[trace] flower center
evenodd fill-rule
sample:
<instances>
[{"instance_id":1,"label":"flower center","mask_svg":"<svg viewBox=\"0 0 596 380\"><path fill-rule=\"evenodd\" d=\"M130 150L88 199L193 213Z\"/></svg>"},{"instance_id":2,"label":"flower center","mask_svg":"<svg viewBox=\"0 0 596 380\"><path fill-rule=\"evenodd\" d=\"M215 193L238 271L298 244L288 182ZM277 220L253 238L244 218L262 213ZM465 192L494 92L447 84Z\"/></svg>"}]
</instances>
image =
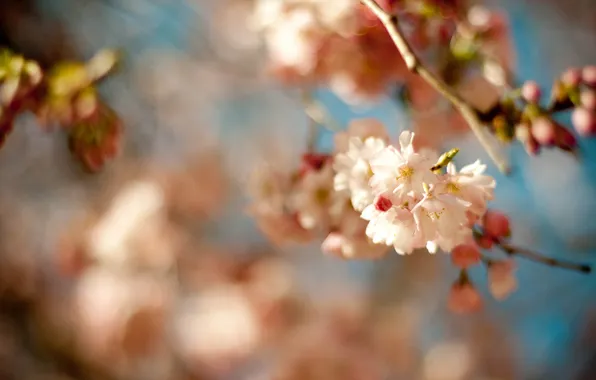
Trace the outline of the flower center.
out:
<instances>
[{"instance_id":1,"label":"flower center","mask_svg":"<svg viewBox=\"0 0 596 380\"><path fill-rule=\"evenodd\" d=\"M392 206L393 205L390 199L387 198L382 196L379 196L375 203L375 207L378 211L385 212L389 210Z\"/></svg>"},{"instance_id":2,"label":"flower center","mask_svg":"<svg viewBox=\"0 0 596 380\"><path fill-rule=\"evenodd\" d=\"M432 221L436 221L440 219L441 215L444 213L445 209L444 208L439 211L429 212L427 214L430 218Z\"/></svg>"},{"instance_id":3,"label":"flower center","mask_svg":"<svg viewBox=\"0 0 596 380\"><path fill-rule=\"evenodd\" d=\"M367 174L368 178L371 178L374 174L374 173L370 164L368 164L368 169Z\"/></svg>"},{"instance_id":4,"label":"flower center","mask_svg":"<svg viewBox=\"0 0 596 380\"><path fill-rule=\"evenodd\" d=\"M446 187L447 191L448 192L454 194L458 193L460 190L459 186L456 186L458 185L452 182L449 182Z\"/></svg>"},{"instance_id":5,"label":"flower center","mask_svg":"<svg viewBox=\"0 0 596 380\"><path fill-rule=\"evenodd\" d=\"M408 166L405 166L399 169L399 175L395 178L398 180L402 179L405 180L409 179L414 173L414 169Z\"/></svg>"}]
</instances>

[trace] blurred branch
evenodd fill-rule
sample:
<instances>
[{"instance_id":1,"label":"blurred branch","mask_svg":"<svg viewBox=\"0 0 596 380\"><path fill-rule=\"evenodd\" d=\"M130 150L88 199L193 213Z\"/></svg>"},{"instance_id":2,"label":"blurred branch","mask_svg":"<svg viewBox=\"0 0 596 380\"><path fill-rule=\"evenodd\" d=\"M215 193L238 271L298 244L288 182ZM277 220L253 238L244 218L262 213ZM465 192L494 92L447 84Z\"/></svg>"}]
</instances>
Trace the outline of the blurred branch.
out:
<instances>
[{"instance_id":1,"label":"blurred branch","mask_svg":"<svg viewBox=\"0 0 596 380\"><path fill-rule=\"evenodd\" d=\"M587 274L591 273L591 266L587 264L580 264L568 261L556 259L544 256L541 254L525 248L519 247L497 240L495 242L499 248L507 254L512 256L515 255L550 266L555 267L572 270Z\"/></svg>"},{"instance_id":2,"label":"blurred branch","mask_svg":"<svg viewBox=\"0 0 596 380\"><path fill-rule=\"evenodd\" d=\"M456 93L445 83L435 75L425 66L421 62L405 38L400 28L397 16L389 14L374 0L361 0L361 3L370 9L384 25L404 60L408 69L417 74L442 95L455 107L466 121L482 145L502 173L509 173L510 169L508 164L488 137L478 111Z\"/></svg>"}]
</instances>

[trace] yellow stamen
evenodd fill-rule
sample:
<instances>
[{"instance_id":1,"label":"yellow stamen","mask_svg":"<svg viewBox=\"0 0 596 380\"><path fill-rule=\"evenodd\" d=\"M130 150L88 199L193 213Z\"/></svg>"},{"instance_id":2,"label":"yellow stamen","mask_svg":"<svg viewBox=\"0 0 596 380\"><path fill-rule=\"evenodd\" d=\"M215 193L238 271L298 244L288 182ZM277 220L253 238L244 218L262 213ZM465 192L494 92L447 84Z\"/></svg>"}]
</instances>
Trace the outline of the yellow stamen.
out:
<instances>
[{"instance_id":1,"label":"yellow stamen","mask_svg":"<svg viewBox=\"0 0 596 380\"><path fill-rule=\"evenodd\" d=\"M459 186L456 186L458 185L452 182L449 182L447 185L447 191L450 193L454 194L459 192L460 190Z\"/></svg>"},{"instance_id":2,"label":"yellow stamen","mask_svg":"<svg viewBox=\"0 0 596 380\"><path fill-rule=\"evenodd\" d=\"M405 167L399 169L399 176L395 178L398 180L403 179L407 179L411 177L414 173L414 169L410 168L412 167L405 166Z\"/></svg>"}]
</instances>

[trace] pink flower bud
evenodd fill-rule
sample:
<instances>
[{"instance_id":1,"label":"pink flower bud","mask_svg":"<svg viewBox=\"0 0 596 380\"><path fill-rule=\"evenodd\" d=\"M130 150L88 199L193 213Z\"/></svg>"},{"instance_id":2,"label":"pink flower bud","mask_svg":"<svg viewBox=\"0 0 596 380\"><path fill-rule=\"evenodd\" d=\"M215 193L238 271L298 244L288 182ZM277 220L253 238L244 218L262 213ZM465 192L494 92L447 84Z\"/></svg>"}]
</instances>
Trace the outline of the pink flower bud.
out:
<instances>
[{"instance_id":1,"label":"pink flower bud","mask_svg":"<svg viewBox=\"0 0 596 380\"><path fill-rule=\"evenodd\" d=\"M502 261L496 261L491 263L488 269L489 290L495 299L499 300L503 300L508 297L511 293L517 289L517 280L514 274L516 268L514 260L504 260Z\"/></svg>"},{"instance_id":2,"label":"pink flower bud","mask_svg":"<svg viewBox=\"0 0 596 380\"><path fill-rule=\"evenodd\" d=\"M475 243L471 243L467 244L463 244L459 245L452 250L451 255L452 263L456 266L463 269L479 264L481 259L481 255L480 251L478 247Z\"/></svg>"},{"instance_id":3,"label":"pink flower bud","mask_svg":"<svg viewBox=\"0 0 596 380\"><path fill-rule=\"evenodd\" d=\"M493 239L492 237L483 235L477 238L476 241L479 246L484 249L491 249L494 243Z\"/></svg>"},{"instance_id":4,"label":"pink flower bud","mask_svg":"<svg viewBox=\"0 0 596 380\"><path fill-rule=\"evenodd\" d=\"M593 65L589 66L585 66L582 71L582 79L585 84L592 87L596 86L596 65Z\"/></svg>"},{"instance_id":5,"label":"pink flower bud","mask_svg":"<svg viewBox=\"0 0 596 380\"><path fill-rule=\"evenodd\" d=\"M587 109L583 107L577 107L573 112L571 118L574 127L578 134L582 136L591 136L596 134L596 112Z\"/></svg>"},{"instance_id":6,"label":"pink flower bud","mask_svg":"<svg viewBox=\"0 0 596 380\"><path fill-rule=\"evenodd\" d=\"M378 211L385 212L389 210L392 206L393 205L390 199L386 197L382 196L378 196L375 202L375 207Z\"/></svg>"},{"instance_id":7,"label":"pink flower bud","mask_svg":"<svg viewBox=\"0 0 596 380\"><path fill-rule=\"evenodd\" d=\"M538 103L540 99L541 95L541 90L538 84L534 81L526 81L523 85L521 90L522 96L527 102L532 103Z\"/></svg>"},{"instance_id":8,"label":"pink flower bud","mask_svg":"<svg viewBox=\"0 0 596 380\"><path fill-rule=\"evenodd\" d=\"M452 287L449 295L448 308L453 312L459 314L467 314L479 311L483 306L483 301L480 294L471 283L467 282L462 284L456 281Z\"/></svg>"},{"instance_id":9,"label":"pink flower bud","mask_svg":"<svg viewBox=\"0 0 596 380\"><path fill-rule=\"evenodd\" d=\"M580 95L580 101L582 106L587 109L594 111L596 111L596 91L594 90L589 89L582 91Z\"/></svg>"},{"instance_id":10,"label":"pink flower bud","mask_svg":"<svg viewBox=\"0 0 596 380\"><path fill-rule=\"evenodd\" d=\"M548 146L555 144L556 134L556 129L554 124L552 120L547 117L540 117L532 122L531 131L532 135L536 140L539 144Z\"/></svg>"},{"instance_id":11,"label":"pink flower bud","mask_svg":"<svg viewBox=\"0 0 596 380\"><path fill-rule=\"evenodd\" d=\"M483 226L485 234L491 237L496 238L509 237L511 234L510 223L509 219L506 215L499 211L493 210L488 210L485 214L483 218Z\"/></svg>"},{"instance_id":12,"label":"pink flower bud","mask_svg":"<svg viewBox=\"0 0 596 380\"><path fill-rule=\"evenodd\" d=\"M562 74L561 79L563 83L569 86L574 86L574 87L579 85L582 79L582 72L580 69L576 68L571 68L567 70Z\"/></svg>"},{"instance_id":13,"label":"pink flower bud","mask_svg":"<svg viewBox=\"0 0 596 380\"><path fill-rule=\"evenodd\" d=\"M567 151L573 151L577 146L577 140L573 134L569 130L559 125L556 129L556 145L561 149Z\"/></svg>"}]
</instances>

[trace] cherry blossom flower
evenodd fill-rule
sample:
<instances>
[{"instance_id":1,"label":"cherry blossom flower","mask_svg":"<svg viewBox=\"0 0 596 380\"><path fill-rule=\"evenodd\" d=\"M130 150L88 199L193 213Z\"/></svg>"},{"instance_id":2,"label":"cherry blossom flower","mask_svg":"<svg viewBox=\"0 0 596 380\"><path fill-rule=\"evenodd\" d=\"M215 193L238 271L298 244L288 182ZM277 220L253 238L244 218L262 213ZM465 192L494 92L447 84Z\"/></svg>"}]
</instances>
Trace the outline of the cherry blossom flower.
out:
<instances>
[{"instance_id":1,"label":"cherry blossom flower","mask_svg":"<svg viewBox=\"0 0 596 380\"><path fill-rule=\"evenodd\" d=\"M301 75L307 75L314 70L317 64L317 52L320 46L323 36L314 14L307 9L302 8L298 8L282 13L280 18L273 26L269 28L265 36L273 66L290 67Z\"/></svg>"},{"instance_id":2,"label":"cherry blossom flower","mask_svg":"<svg viewBox=\"0 0 596 380\"><path fill-rule=\"evenodd\" d=\"M215 375L221 375L230 369L230 364L247 356L255 349L260 342L263 332L254 308L249 301L240 287L232 285L224 285L206 289L201 295L189 300L184 304L184 308L175 321L175 328L176 340L184 358L191 362L204 365L208 371Z\"/></svg>"},{"instance_id":3,"label":"cherry blossom flower","mask_svg":"<svg viewBox=\"0 0 596 380\"><path fill-rule=\"evenodd\" d=\"M471 204L448 193L435 193L434 189L430 189L425 195L423 199L412 209L412 213L415 215L418 228L423 238L427 243L426 247L431 252L436 252L438 247L447 252L452 250L456 246L465 242L471 237L471 230L468 226L468 218L466 213Z\"/></svg>"},{"instance_id":4,"label":"cherry blossom flower","mask_svg":"<svg viewBox=\"0 0 596 380\"><path fill-rule=\"evenodd\" d=\"M482 309L483 305L482 297L475 287L468 281L462 283L459 281L453 284L449 295L448 306L451 311L458 314L466 314L476 312Z\"/></svg>"},{"instance_id":5,"label":"cherry blossom flower","mask_svg":"<svg viewBox=\"0 0 596 380\"><path fill-rule=\"evenodd\" d=\"M517 289L517 280L514 274L516 267L515 263L512 259L507 260L495 261L491 262L488 268L489 290L492 295L498 300L503 300L509 296L513 292Z\"/></svg>"},{"instance_id":6,"label":"cherry blossom flower","mask_svg":"<svg viewBox=\"0 0 596 380\"><path fill-rule=\"evenodd\" d=\"M139 358L163 348L165 333L164 324L159 322L171 305L171 288L165 283L148 276L132 276L114 272L102 267L88 269L77 284L72 306L75 322L73 327L76 333L77 344L82 354L87 355L94 360L110 364L111 368L124 364L119 360ZM127 357L120 357L123 353Z\"/></svg>"},{"instance_id":7,"label":"cherry blossom flower","mask_svg":"<svg viewBox=\"0 0 596 380\"><path fill-rule=\"evenodd\" d=\"M279 168L275 168L270 165L261 165L254 170L248 182L248 193L252 200L250 209L251 213L262 214L280 214L284 212L287 194L290 190L291 186L291 178Z\"/></svg>"},{"instance_id":8,"label":"cherry blossom flower","mask_svg":"<svg viewBox=\"0 0 596 380\"><path fill-rule=\"evenodd\" d=\"M382 257L388 249L385 245L375 244L365 233L367 225L366 221L361 218L358 212L351 210L347 210L341 217L336 231L330 232L323 242L322 247L323 252L346 259L374 259Z\"/></svg>"},{"instance_id":9,"label":"cherry blossom flower","mask_svg":"<svg viewBox=\"0 0 596 380\"><path fill-rule=\"evenodd\" d=\"M429 169L435 164L426 156L415 152L412 144L414 136L414 133L406 131L401 133L399 138L400 146L399 150L392 146L388 146L380 152L372 159L370 164L373 175L370 182L373 188L391 191L402 197L412 191L420 193L423 191L423 184L431 185L435 183L437 178Z\"/></svg>"},{"instance_id":10,"label":"cherry blossom flower","mask_svg":"<svg viewBox=\"0 0 596 380\"><path fill-rule=\"evenodd\" d=\"M411 211L404 207L386 206L387 202L391 202L389 196L379 196L375 203L368 206L364 209L361 215L362 218L369 221L366 231L366 235L372 239L373 243L389 245L393 245L397 253L402 254L408 254L418 247L419 236L416 221Z\"/></svg>"},{"instance_id":11,"label":"cherry blossom flower","mask_svg":"<svg viewBox=\"0 0 596 380\"><path fill-rule=\"evenodd\" d=\"M459 245L454 248L451 253L451 257L453 264L460 268L465 269L471 266L479 264L481 260L481 254L479 249L477 245L473 243L463 244Z\"/></svg>"},{"instance_id":12,"label":"cherry blossom flower","mask_svg":"<svg viewBox=\"0 0 596 380\"><path fill-rule=\"evenodd\" d=\"M486 203L494 198L494 190L496 183L495 178L483 174L486 169L486 165L482 165L478 159L473 163L463 167L458 173L455 165L452 163L447 164L447 173L445 185L448 192L467 202L472 203L468 210L479 217L485 213L486 209Z\"/></svg>"},{"instance_id":13,"label":"cherry blossom flower","mask_svg":"<svg viewBox=\"0 0 596 380\"><path fill-rule=\"evenodd\" d=\"M371 204L374 198L369 182L372 175L370 163L370 159L386 147L383 140L378 138L370 137L363 141L363 140L357 137L351 137L349 144L349 148L347 152L338 154L335 158L333 167L336 172L334 179L334 189L337 191L349 192L353 208L361 212L367 205Z\"/></svg>"},{"instance_id":14,"label":"cherry blossom flower","mask_svg":"<svg viewBox=\"0 0 596 380\"><path fill-rule=\"evenodd\" d=\"M296 210L299 222L302 227L308 230L319 229L324 229L329 226L332 216L341 213L347 202L345 195L335 192L333 188L333 183L334 173L332 164L328 163L323 166L320 170L312 170L305 172L298 184L290 202L293 209Z\"/></svg>"},{"instance_id":15,"label":"cherry blossom flower","mask_svg":"<svg viewBox=\"0 0 596 380\"><path fill-rule=\"evenodd\" d=\"M378 97L386 92L386 88L407 72L404 62L383 25L377 20L371 20L364 16L360 4L349 0L341 0L332 2L316 0L290 1L276 1L262 0L257 2L253 17L253 25L257 31L262 33L273 71L282 81L301 84L324 83L345 100L351 103L362 103Z\"/></svg>"}]
</instances>

